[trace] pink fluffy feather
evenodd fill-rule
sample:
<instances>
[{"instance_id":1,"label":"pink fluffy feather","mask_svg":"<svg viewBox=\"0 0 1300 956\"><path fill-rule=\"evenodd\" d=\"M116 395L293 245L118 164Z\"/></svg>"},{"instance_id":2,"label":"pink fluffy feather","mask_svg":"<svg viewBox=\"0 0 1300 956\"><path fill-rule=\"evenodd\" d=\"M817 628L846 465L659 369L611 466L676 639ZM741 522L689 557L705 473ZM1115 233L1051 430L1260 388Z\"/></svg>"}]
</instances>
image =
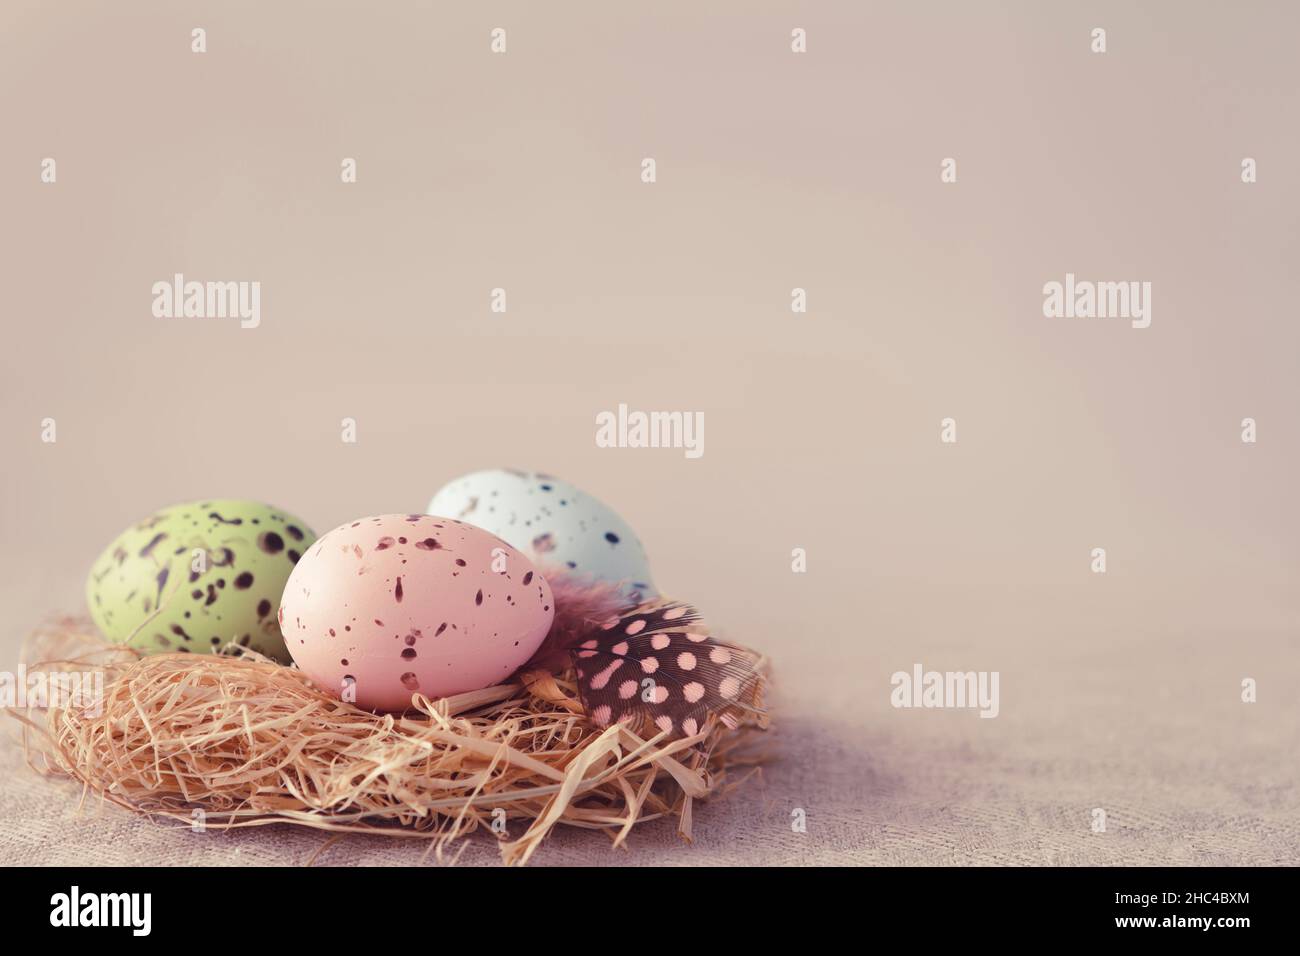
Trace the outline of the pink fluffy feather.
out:
<instances>
[{"instance_id":1,"label":"pink fluffy feather","mask_svg":"<svg viewBox=\"0 0 1300 956\"><path fill-rule=\"evenodd\" d=\"M541 568L542 573L550 586L554 600L555 614L550 631L539 649L524 668L543 668L555 671L561 670L569 661L567 650L594 629L632 606L622 594L619 585L552 568Z\"/></svg>"}]
</instances>

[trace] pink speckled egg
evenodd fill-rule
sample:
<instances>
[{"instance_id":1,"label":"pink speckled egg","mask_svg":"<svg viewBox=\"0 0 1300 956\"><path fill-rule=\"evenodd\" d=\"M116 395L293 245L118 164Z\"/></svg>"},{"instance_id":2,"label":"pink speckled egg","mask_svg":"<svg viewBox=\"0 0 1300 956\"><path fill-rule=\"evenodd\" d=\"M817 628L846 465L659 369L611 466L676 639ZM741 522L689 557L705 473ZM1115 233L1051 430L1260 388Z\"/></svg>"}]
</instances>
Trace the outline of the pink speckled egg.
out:
<instances>
[{"instance_id":1,"label":"pink speckled egg","mask_svg":"<svg viewBox=\"0 0 1300 956\"><path fill-rule=\"evenodd\" d=\"M479 528L453 519L421 515L384 515L352 521L323 535L298 561L285 586L279 614L287 646L298 667L322 689L371 710L400 711L409 708L412 694L418 692L432 699L487 687L503 681L532 656L547 634L555 614L550 586L529 560L506 542Z\"/></svg>"}]
</instances>

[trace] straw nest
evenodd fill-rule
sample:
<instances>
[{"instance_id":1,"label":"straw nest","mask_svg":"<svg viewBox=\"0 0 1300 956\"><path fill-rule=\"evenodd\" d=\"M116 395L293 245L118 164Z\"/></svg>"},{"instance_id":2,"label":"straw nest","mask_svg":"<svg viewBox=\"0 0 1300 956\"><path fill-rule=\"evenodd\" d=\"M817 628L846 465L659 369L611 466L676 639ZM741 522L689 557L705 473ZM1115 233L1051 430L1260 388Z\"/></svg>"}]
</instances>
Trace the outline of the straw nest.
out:
<instances>
[{"instance_id":1,"label":"straw nest","mask_svg":"<svg viewBox=\"0 0 1300 956\"><path fill-rule=\"evenodd\" d=\"M644 740L621 724L599 730L586 719L571 673L525 672L518 681L435 701L416 694L407 715L378 715L335 699L315 688L301 672L246 652L243 656L166 654L143 656L117 645L105 645L88 621L65 618L33 634L24 657L31 671L103 673L102 707L55 706L18 713L29 763L40 772L74 779L86 794L151 817L214 829L285 823L341 833L358 832L428 840L430 852L445 861L449 847L481 828L498 839L504 863L525 864L557 824L604 830L619 847L638 823L675 815L681 836L691 840L693 803L732 788L763 760L752 739L760 724L752 719L733 730L712 719L693 737L669 741L661 734Z\"/></svg>"}]
</instances>

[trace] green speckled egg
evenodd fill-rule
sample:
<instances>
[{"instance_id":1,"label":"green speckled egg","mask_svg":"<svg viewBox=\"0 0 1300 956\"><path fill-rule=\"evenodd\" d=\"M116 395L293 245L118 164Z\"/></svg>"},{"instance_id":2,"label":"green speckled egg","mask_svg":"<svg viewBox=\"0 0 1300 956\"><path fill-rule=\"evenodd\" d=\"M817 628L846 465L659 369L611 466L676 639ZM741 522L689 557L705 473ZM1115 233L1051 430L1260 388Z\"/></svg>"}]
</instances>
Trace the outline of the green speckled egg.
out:
<instances>
[{"instance_id":1,"label":"green speckled egg","mask_svg":"<svg viewBox=\"0 0 1300 956\"><path fill-rule=\"evenodd\" d=\"M317 536L300 520L285 512L254 501L212 500L174 506L158 512L119 535L94 564L86 586L89 609L96 624L107 638L148 653L171 652L212 653L232 641L286 663L289 658L276 617L286 580L300 556Z\"/></svg>"}]
</instances>

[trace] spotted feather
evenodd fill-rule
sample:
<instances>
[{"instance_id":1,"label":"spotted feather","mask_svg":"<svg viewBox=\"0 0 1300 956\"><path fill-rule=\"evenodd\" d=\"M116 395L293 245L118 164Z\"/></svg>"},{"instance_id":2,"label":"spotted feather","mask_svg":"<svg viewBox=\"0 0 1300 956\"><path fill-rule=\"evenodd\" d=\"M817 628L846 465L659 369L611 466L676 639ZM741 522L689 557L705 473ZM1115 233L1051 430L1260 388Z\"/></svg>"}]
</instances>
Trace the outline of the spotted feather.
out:
<instances>
[{"instance_id":1,"label":"spotted feather","mask_svg":"<svg viewBox=\"0 0 1300 956\"><path fill-rule=\"evenodd\" d=\"M679 602L654 601L619 613L574 643L569 650L577 669L579 691L588 714L598 727L626 721L631 729L646 733L665 732L671 738L696 735L712 714L733 729L746 716L761 714L762 679L754 652L720 640L708 634L695 607Z\"/></svg>"}]
</instances>

